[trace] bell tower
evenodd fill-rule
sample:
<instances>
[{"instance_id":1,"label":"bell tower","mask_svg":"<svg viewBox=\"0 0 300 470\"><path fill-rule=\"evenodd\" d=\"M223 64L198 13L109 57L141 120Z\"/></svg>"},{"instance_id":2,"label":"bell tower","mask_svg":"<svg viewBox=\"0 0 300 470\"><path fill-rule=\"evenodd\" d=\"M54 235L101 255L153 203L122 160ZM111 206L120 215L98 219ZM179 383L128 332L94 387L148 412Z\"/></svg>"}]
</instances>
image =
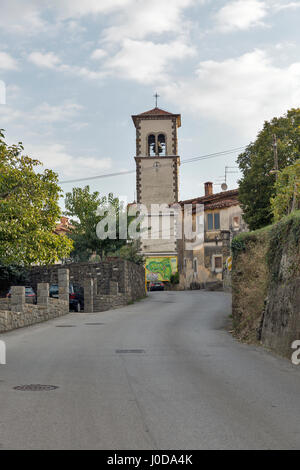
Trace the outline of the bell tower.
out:
<instances>
[{"instance_id":1,"label":"bell tower","mask_svg":"<svg viewBox=\"0 0 300 470\"><path fill-rule=\"evenodd\" d=\"M179 171L180 159L178 155L178 148L177 133L178 129L181 125L181 118L180 114L173 114L156 107L153 109L132 117L136 130L136 170L137 202L147 206L150 204L170 204L178 202L179 192L179 180L178 175Z\"/></svg>"},{"instance_id":2,"label":"bell tower","mask_svg":"<svg viewBox=\"0 0 300 470\"><path fill-rule=\"evenodd\" d=\"M162 278L166 272L173 273L177 271L177 242L175 234L175 218L170 207L179 201L179 173L180 159L178 152L177 132L181 124L181 114L174 114L163 110L157 107L132 117L136 130L136 179L137 203L147 207L148 215L148 229L141 237L140 250L146 259L146 266L156 266L155 270L164 269L163 274L159 274L158 280L165 281L169 279ZM157 206L167 206L167 211L163 213ZM170 226L170 230L166 230L166 224ZM148 275L157 276L153 272Z\"/></svg>"}]
</instances>

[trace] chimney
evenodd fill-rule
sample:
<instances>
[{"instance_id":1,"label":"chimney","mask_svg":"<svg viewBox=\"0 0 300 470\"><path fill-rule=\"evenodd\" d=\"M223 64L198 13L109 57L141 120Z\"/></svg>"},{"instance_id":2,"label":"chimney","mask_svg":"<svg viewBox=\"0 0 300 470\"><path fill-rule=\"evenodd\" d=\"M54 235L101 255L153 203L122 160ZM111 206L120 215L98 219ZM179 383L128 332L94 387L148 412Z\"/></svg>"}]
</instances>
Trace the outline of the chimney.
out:
<instances>
[{"instance_id":1,"label":"chimney","mask_svg":"<svg viewBox=\"0 0 300 470\"><path fill-rule=\"evenodd\" d=\"M213 194L213 183L211 182L206 182L205 184L204 182L205 192L205 196L208 196Z\"/></svg>"}]
</instances>

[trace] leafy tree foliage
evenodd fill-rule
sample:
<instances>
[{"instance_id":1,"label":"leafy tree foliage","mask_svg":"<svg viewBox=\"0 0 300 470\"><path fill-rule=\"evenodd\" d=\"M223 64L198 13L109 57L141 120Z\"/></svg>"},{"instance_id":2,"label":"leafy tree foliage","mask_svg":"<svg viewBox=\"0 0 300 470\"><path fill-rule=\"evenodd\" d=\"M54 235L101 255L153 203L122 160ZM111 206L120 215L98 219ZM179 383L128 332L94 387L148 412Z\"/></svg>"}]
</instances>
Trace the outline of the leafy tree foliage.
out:
<instances>
[{"instance_id":1,"label":"leafy tree foliage","mask_svg":"<svg viewBox=\"0 0 300 470\"><path fill-rule=\"evenodd\" d=\"M98 191L91 193L89 185L82 188L73 188L72 192L66 194L65 204L66 210L65 214L71 218L71 222L74 228L69 235L74 243L74 248L71 257L76 261L89 261L93 255L93 259L101 259L109 253L115 253L126 244L126 239L120 239L120 218L124 213L125 210L119 200L111 193L107 196L101 197ZM103 240L98 238L96 231L98 223L104 218L108 211L110 206L115 207L116 217L116 239L111 239L107 238Z\"/></svg>"},{"instance_id":2,"label":"leafy tree foliage","mask_svg":"<svg viewBox=\"0 0 300 470\"><path fill-rule=\"evenodd\" d=\"M144 264L144 258L143 256L139 254L139 243L136 241L131 241L129 242L124 245L117 251L113 253L108 253L108 256L113 256L133 262L137 264L142 265Z\"/></svg>"},{"instance_id":3,"label":"leafy tree foliage","mask_svg":"<svg viewBox=\"0 0 300 470\"><path fill-rule=\"evenodd\" d=\"M257 139L246 148L245 152L238 157L238 163L243 175L242 179L240 180L239 197L244 213L244 218L250 229L254 230L270 224L273 220L273 216L271 204L271 198L275 196L276 190L275 186L276 178L276 174L269 174L274 167L273 135L277 135L279 170L295 163L300 155L300 109L290 109L284 116L278 118L274 118L269 122L265 122L263 129L258 135Z\"/></svg>"},{"instance_id":4,"label":"leafy tree foliage","mask_svg":"<svg viewBox=\"0 0 300 470\"><path fill-rule=\"evenodd\" d=\"M271 205L274 218L276 222L286 215L290 214L294 210L300 209L300 158L296 163L285 168L278 176L278 180L275 185L276 194L271 200Z\"/></svg>"},{"instance_id":5,"label":"leafy tree foliage","mask_svg":"<svg viewBox=\"0 0 300 470\"><path fill-rule=\"evenodd\" d=\"M38 263L43 264L50 264L68 256L72 247L71 241L66 237L60 237L53 232L60 215L59 200L61 192L58 182L58 175L51 170L46 169L41 173L35 171L42 163L27 156L22 155L23 147L21 143L9 147L5 142L3 130L0 130L0 265L17 265L24 266Z\"/></svg>"}]
</instances>

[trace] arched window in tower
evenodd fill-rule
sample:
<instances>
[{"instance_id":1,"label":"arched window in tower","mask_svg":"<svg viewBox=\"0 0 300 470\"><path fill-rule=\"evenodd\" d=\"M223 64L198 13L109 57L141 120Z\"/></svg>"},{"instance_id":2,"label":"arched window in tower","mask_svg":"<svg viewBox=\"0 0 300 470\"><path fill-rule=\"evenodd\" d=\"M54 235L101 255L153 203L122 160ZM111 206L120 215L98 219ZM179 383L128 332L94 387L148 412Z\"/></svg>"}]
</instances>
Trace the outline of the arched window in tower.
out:
<instances>
[{"instance_id":1,"label":"arched window in tower","mask_svg":"<svg viewBox=\"0 0 300 470\"><path fill-rule=\"evenodd\" d=\"M165 135L163 134L159 134L158 137L158 155L161 156L166 156L166 142Z\"/></svg>"},{"instance_id":2,"label":"arched window in tower","mask_svg":"<svg viewBox=\"0 0 300 470\"><path fill-rule=\"evenodd\" d=\"M152 134L148 136L148 155L151 156L156 156L156 144L155 135Z\"/></svg>"}]
</instances>

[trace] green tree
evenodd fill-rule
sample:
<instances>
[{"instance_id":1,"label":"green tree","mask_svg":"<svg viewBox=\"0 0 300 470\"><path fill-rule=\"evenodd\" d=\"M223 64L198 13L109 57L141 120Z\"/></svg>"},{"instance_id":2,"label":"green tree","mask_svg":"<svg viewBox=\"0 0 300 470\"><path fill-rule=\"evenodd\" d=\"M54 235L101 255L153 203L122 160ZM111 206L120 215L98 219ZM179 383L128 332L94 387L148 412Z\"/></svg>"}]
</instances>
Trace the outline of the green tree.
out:
<instances>
[{"instance_id":1,"label":"green tree","mask_svg":"<svg viewBox=\"0 0 300 470\"><path fill-rule=\"evenodd\" d=\"M58 175L51 170L46 169L41 173L35 171L42 163L27 156L22 155L23 147L21 143L9 147L5 142L3 130L0 130L0 265L19 265L24 266L38 263L43 264L50 264L68 256L72 248L72 242L66 237L60 237L53 232L60 216L59 199L62 191L58 185Z\"/></svg>"},{"instance_id":2,"label":"green tree","mask_svg":"<svg viewBox=\"0 0 300 470\"><path fill-rule=\"evenodd\" d=\"M294 164L300 155L300 108L290 110L283 116L278 118L274 118L269 122L265 122L263 129L259 133L256 140L247 147L245 151L238 158L239 167L243 174L243 176L239 182L239 197L244 213L244 218L250 229L254 230L270 224L273 220L273 216L271 204L271 198L275 196L276 190L275 185L276 179L276 175L270 173L274 167L273 134L277 136L279 170L289 165Z\"/></svg>"},{"instance_id":3,"label":"green tree","mask_svg":"<svg viewBox=\"0 0 300 470\"><path fill-rule=\"evenodd\" d=\"M119 226L120 215L124 213L125 210L119 200L111 193L107 196L101 197L98 191L91 193L89 185L82 188L73 188L72 192L67 193L65 201L66 215L72 218L71 222L74 228L69 235L74 243L74 248L71 254L72 258L76 261L88 261L92 255L96 256L101 259L108 253L115 253L126 243L126 239L120 239ZM115 207L116 217L116 239L107 238L103 240L98 238L96 231L98 223L104 218L108 211L110 206ZM103 211L99 215L99 209Z\"/></svg>"},{"instance_id":4,"label":"green tree","mask_svg":"<svg viewBox=\"0 0 300 470\"><path fill-rule=\"evenodd\" d=\"M106 255L110 256L114 256L133 262L137 264L142 265L144 264L144 258L139 252L139 243L136 241L132 241L124 245L117 251L113 253L109 253Z\"/></svg>"},{"instance_id":5,"label":"green tree","mask_svg":"<svg viewBox=\"0 0 300 470\"><path fill-rule=\"evenodd\" d=\"M300 208L300 159L293 165L287 166L283 171L278 174L278 179L275 185L276 192L275 196L271 198L271 206L273 215L276 222L286 215L290 214L291 212Z\"/></svg>"}]
</instances>

